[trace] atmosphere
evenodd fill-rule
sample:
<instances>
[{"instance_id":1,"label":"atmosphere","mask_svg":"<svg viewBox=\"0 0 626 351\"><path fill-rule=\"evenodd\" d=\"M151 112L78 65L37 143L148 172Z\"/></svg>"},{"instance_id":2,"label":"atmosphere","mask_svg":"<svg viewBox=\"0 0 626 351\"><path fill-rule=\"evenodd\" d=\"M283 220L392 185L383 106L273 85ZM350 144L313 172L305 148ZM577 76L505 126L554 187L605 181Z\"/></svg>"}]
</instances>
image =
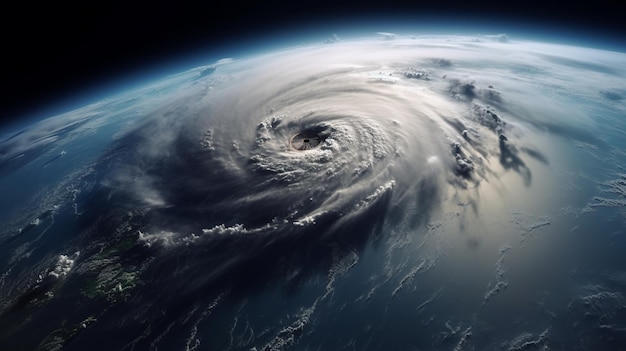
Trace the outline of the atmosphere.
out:
<instances>
[{"instance_id":1,"label":"atmosphere","mask_svg":"<svg viewBox=\"0 0 626 351\"><path fill-rule=\"evenodd\" d=\"M564 4L547 1L468 2L460 1L431 2L419 1L366 1L362 2L306 1L272 1L223 3L218 7L202 7L185 1L158 5L148 3L131 6L116 1L82 6L57 3L39 6L36 12L27 3L16 5L9 15L13 21L3 21L2 32L5 66L9 68L3 72L3 82L7 89L0 105L0 124L48 117L93 102L130 87L225 57L236 56L327 37L334 33L360 35L365 31L390 31L404 28L408 32L424 31L453 34L460 33L506 33L586 46L612 48L626 46L624 21L620 15L624 9L617 1L607 0Z\"/></svg>"},{"instance_id":2,"label":"atmosphere","mask_svg":"<svg viewBox=\"0 0 626 351\"><path fill-rule=\"evenodd\" d=\"M0 132L0 350L618 350L626 344L626 142L626 53L617 22L597 23L615 6L607 3L573 26L576 8L551 22L555 9L544 6L541 15L513 4L507 11L492 5L457 5L447 12L434 6L359 7L263 6L255 3L235 14L222 9L181 11L164 9L131 27L135 14L105 12L79 21L85 32L56 27L32 42L43 43L56 36L66 41L49 52L49 60L35 64L35 51L16 53L12 84L33 94L15 91L2 108L8 113ZM166 11L177 19L165 22Z\"/></svg>"}]
</instances>

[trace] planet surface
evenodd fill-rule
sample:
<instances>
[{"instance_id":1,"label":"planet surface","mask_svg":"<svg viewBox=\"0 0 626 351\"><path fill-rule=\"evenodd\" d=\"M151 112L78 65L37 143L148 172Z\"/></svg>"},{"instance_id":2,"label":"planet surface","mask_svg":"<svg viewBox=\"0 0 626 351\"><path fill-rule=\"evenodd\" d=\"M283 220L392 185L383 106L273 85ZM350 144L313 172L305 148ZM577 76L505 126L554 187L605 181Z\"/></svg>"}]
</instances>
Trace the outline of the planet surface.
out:
<instances>
[{"instance_id":1,"label":"planet surface","mask_svg":"<svg viewBox=\"0 0 626 351\"><path fill-rule=\"evenodd\" d=\"M383 32L348 38L336 34L328 39L211 62L15 130L0 131L0 349L6 350L623 350L626 337L626 53L615 51L498 35L410 35Z\"/></svg>"}]
</instances>

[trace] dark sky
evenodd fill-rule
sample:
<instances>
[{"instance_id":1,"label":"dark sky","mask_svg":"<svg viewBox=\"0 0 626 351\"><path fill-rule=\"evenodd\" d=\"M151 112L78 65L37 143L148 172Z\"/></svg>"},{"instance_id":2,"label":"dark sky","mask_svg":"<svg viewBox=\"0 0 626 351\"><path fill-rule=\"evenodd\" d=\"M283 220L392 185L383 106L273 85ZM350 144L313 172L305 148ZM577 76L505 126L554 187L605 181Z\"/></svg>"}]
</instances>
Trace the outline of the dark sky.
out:
<instances>
[{"instance_id":1,"label":"dark sky","mask_svg":"<svg viewBox=\"0 0 626 351\"><path fill-rule=\"evenodd\" d=\"M0 107L0 123L25 117L40 118L72 108L81 102L103 97L108 87L114 88L166 68L166 63L203 51L208 57L213 51L216 58L227 56L230 48L244 48L259 39L287 32L294 28L327 27L329 36L342 26L360 18L362 23L374 18L393 22L394 18L413 19L418 23L425 20L449 19L462 28L465 21L495 21L503 24L522 23L529 25L552 26L579 34L586 39L597 37L602 41L625 44L626 40L625 7L616 1L604 0L560 6L546 1L459 2L453 1L392 0L349 2L322 0L296 0L288 2L272 0L249 2L223 0L223 8L214 0L195 3L173 0L166 2L81 2L76 5L50 1L43 5L27 2L4 8L0 34L5 71L2 78L4 95Z\"/></svg>"}]
</instances>

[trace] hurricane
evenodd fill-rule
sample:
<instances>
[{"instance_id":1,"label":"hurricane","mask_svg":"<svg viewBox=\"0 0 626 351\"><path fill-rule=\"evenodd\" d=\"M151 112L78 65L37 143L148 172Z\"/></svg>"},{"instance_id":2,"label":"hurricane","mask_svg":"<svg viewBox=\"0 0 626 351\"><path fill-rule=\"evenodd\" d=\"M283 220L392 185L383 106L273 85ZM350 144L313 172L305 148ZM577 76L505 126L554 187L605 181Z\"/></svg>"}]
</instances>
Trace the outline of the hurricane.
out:
<instances>
[{"instance_id":1,"label":"hurricane","mask_svg":"<svg viewBox=\"0 0 626 351\"><path fill-rule=\"evenodd\" d=\"M260 274L278 275L274 279L283 279L295 271L331 265L333 254L364 245L370 237L381 235L382 228L425 225L431 212L435 211L448 186L467 187L479 182L488 168L482 169L480 150L488 146L480 137L496 143L498 136L479 123L468 121L466 126L454 116L472 112L462 104L450 103L448 93L436 93L423 88L424 78L417 83L410 77L411 68L401 64L379 65L387 56L345 61L343 57L327 56L327 48L306 49L285 61L278 58L265 58L248 69L233 69L244 74L230 76L225 90L215 89L208 94L198 86L172 106L185 106L185 113L174 112L179 120L170 124L170 111L165 111L126 136L120 144L143 145L129 154L112 153L123 157L115 167L109 187L125 198L119 203L131 203L150 213L138 239L157 250L207 251L200 260L213 268L210 274L202 270L196 275L207 284L223 275L231 282L246 274L230 272L240 266L246 271L252 266L264 266ZM421 58L432 66L438 66L437 60ZM389 77L400 72L401 78ZM369 50L367 45L355 49Z\"/></svg>"},{"instance_id":2,"label":"hurricane","mask_svg":"<svg viewBox=\"0 0 626 351\"><path fill-rule=\"evenodd\" d=\"M566 46L512 40L503 35L470 37L388 36L300 46L204 65L85 108L3 140L0 174L7 175L56 146L64 152L43 160L46 170L73 155L68 145L85 137L111 140L106 147L83 151L91 162L60 179L51 189L38 194L2 234L5 272L0 281L15 286L0 293L2 336L11 347L78 350L102 342L112 349L233 349L240 350L335 349L339 346L356 349L399 348L406 346L463 349L476 345L515 350L549 345L549 340L568 335L566 323L542 314L534 326L522 322L513 333L488 334L500 313L527 313L510 287L538 261L518 256L536 249L537 233L567 226L570 216L585 216L598 207L618 209L623 205L623 186L608 182L612 196L577 198L575 181L564 182L583 161L569 150L582 149L589 162L611 162L596 153L623 157L608 141L610 121L624 111L623 100L615 99L604 124L592 119L573 100L606 101L601 91L623 92L623 54ZM607 304L624 298L603 290L607 286L590 284L577 286ZM575 298L553 313L582 315ZM588 321L577 327L582 335L604 322ZM556 204L564 198L580 201L568 207ZM537 273L539 289L551 275ZM37 318L44 310L64 317ZM515 263L521 269L510 274L506 267ZM405 328L429 331L413 336ZM63 233L59 223L69 223L71 230ZM552 239L546 247L559 247ZM339 324L347 330L333 332Z\"/></svg>"}]
</instances>

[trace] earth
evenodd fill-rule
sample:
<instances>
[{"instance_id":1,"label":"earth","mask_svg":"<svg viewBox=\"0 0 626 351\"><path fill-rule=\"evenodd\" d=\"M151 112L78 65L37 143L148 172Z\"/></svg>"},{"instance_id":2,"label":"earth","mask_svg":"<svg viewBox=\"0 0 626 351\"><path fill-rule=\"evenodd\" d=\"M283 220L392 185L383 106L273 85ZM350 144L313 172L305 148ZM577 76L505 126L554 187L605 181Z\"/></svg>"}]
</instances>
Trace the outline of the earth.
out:
<instances>
[{"instance_id":1,"label":"earth","mask_svg":"<svg viewBox=\"0 0 626 351\"><path fill-rule=\"evenodd\" d=\"M157 80L68 112L19 128L0 131L0 343L4 350L618 350L626 346L626 53L498 35L409 35L383 32L349 38L339 36L236 58L227 58Z\"/></svg>"}]
</instances>

